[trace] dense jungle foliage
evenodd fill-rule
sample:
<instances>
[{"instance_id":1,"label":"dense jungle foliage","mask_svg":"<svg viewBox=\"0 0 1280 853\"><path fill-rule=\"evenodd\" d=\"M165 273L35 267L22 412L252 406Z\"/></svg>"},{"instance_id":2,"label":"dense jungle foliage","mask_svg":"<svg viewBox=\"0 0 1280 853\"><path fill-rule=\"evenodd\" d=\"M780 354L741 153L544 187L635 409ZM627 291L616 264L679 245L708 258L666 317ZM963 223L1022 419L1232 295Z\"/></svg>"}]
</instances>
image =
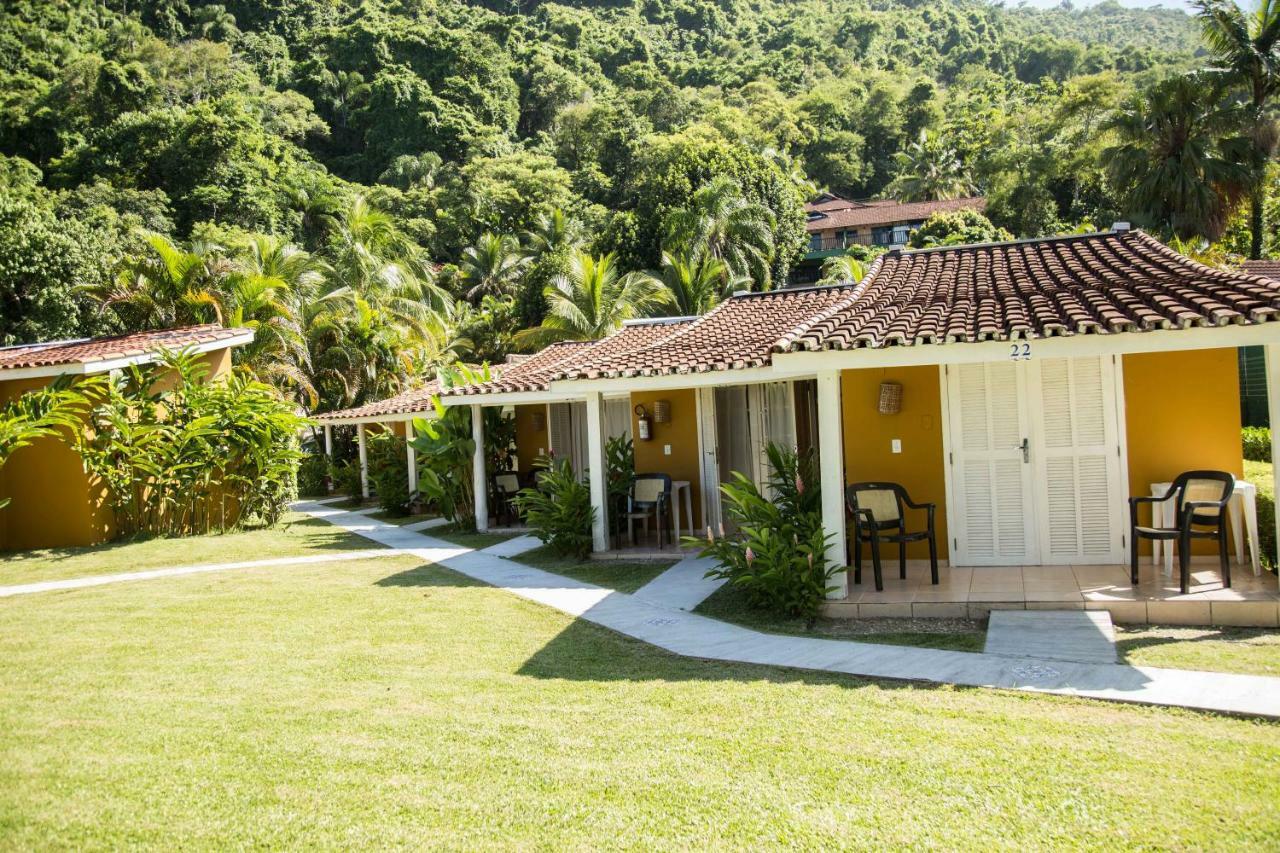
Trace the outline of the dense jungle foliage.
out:
<instances>
[{"instance_id":1,"label":"dense jungle foliage","mask_svg":"<svg viewBox=\"0 0 1280 853\"><path fill-rule=\"evenodd\" d=\"M961 223L968 233L1044 235L1132 220L1160 234L1243 254L1275 248L1275 178L1267 169L1274 147L1275 9L1242 20L1253 55L1231 50L1231 4L1208 3L1225 17L1218 42L1196 17L1169 9L1128 9L1110 1L1079 10L1007 8L978 0L590 0L560 3L441 0L154 0L9 0L0 19L0 344L192 322L253 326L258 340L236 354L239 366L318 412L387 396L451 361L489 362L553 339L600 337L631 316L706 311L729 290L783 284L805 245L803 202L821 188L853 197L937 198L977 191L988 196L990 223ZM940 223L929 238L946 242L949 225Z\"/></svg>"}]
</instances>

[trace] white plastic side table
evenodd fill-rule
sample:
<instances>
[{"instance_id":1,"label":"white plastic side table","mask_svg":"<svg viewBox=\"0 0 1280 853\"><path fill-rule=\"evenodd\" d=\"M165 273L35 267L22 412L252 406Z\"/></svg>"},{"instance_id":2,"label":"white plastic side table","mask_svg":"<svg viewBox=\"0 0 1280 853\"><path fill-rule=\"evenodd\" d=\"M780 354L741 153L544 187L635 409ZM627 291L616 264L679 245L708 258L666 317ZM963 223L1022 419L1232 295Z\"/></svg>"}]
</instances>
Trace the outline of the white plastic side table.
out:
<instances>
[{"instance_id":1,"label":"white plastic side table","mask_svg":"<svg viewBox=\"0 0 1280 853\"><path fill-rule=\"evenodd\" d=\"M1238 479L1228 506L1228 514L1233 536L1236 562L1244 563L1244 538L1247 533L1251 566L1254 576L1261 573L1259 554L1255 485ZM1152 564L1158 563L1163 553L1164 576L1172 576L1173 567L1174 541L1153 540ZM1171 499L1152 506L1154 523L1158 521L1158 527L1172 527L1176 521L1175 501ZM1151 495L1157 498L1167 494L1172 483L1151 483ZM1158 520L1154 517L1157 511L1161 514Z\"/></svg>"}]
</instances>

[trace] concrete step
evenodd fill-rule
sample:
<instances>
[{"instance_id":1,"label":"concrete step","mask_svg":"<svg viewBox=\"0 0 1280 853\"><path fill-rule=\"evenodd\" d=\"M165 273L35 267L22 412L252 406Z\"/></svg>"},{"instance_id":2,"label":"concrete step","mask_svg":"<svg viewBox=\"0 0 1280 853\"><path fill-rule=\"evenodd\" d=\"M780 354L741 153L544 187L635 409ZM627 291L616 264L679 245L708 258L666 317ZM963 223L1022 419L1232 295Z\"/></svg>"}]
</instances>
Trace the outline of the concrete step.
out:
<instances>
[{"instance_id":1,"label":"concrete step","mask_svg":"<svg viewBox=\"0 0 1280 853\"><path fill-rule=\"evenodd\" d=\"M990 615L984 653L996 655L1093 663L1116 663L1117 659L1114 630L1109 612L1076 610L993 610Z\"/></svg>"}]
</instances>

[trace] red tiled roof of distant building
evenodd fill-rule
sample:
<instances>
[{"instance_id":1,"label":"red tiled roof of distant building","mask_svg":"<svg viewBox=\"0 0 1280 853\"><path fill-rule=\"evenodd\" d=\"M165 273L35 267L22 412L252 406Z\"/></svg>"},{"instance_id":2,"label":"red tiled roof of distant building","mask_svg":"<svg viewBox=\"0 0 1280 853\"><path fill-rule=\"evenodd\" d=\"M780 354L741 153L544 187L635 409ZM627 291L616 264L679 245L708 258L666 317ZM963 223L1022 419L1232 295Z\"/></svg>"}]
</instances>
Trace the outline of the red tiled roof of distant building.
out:
<instances>
[{"instance_id":1,"label":"red tiled roof of distant building","mask_svg":"<svg viewBox=\"0 0 1280 853\"><path fill-rule=\"evenodd\" d=\"M1260 260L1245 260L1240 265L1241 271L1248 274L1261 276L1275 280L1280 281L1280 260L1273 260L1264 259Z\"/></svg>"},{"instance_id":2,"label":"red tiled roof of distant building","mask_svg":"<svg viewBox=\"0 0 1280 853\"><path fill-rule=\"evenodd\" d=\"M153 355L165 350L175 351L225 341L231 346L252 340L252 331L244 328L225 328L216 324L208 324L169 329L154 330L110 337L22 345L0 349L0 371L23 368L35 368L82 364L86 365L140 356Z\"/></svg>"},{"instance_id":3,"label":"red tiled roof of distant building","mask_svg":"<svg viewBox=\"0 0 1280 853\"><path fill-rule=\"evenodd\" d=\"M693 373L761 367L771 363L772 345L790 329L850 295L854 289L852 285L845 286L786 289L732 297L681 330L647 347L585 362L580 360L571 368L563 369L557 379L585 379Z\"/></svg>"},{"instance_id":4,"label":"red tiled roof of distant building","mask_svg":"<svg viewBox=\"0 0 1280 853\"><path fill-rule=\"evenodd\" d=\"M856 296L811 319L777 341L776 350L848 349L1129 332L1267 322L1280 315L1280 282L1256 276L1213 269L1182 256L1139 230L890 253L877 259L857 288Z\"/></svg>"},{"instance_id":5,"label":"red tiled roof of distant building","mask_svg":"<svg viewBox=\"0 0 1280 853\"><path fill-rule=\"evenodd\" d=\"M432 398L440 393L440 387L437 380L432 380L420 386L386 399L347 409L314 415L313 419L321 423L340 421L347 421L385 416L425 413L433 409Z\"/></svg>"},{"instance_id":6,"label":"red tiled roof of distant building","mask_svg":"<svg viewBox=\"0 0 1280 853\"><path fill-rule=\"evenodd\" d=\"M981 196L951 200L901 203L891 200L880 200L853 207L834 209L822 216L808 219L806 227L809 232L822 231L834 228L869 227L927 220L934 213L967 209L985 211L986 199Z\"/></svg>"}]
</instances>

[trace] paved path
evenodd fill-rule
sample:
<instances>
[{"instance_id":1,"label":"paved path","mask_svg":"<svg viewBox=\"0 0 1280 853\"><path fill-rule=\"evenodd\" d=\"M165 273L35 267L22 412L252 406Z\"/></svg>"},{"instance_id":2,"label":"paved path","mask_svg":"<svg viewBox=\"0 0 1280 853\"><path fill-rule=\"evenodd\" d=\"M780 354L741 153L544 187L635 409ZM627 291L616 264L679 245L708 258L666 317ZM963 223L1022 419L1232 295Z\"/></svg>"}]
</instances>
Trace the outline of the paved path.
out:
<instances>
[{"instance_id":1,"label":"paved path","mask_svg":"<svg viewBox=\"0 0 1280 853\"><path fill-rule=\"evenodd\" d=\"M116 583L240 569L359 560L378 557L400 556L394 549L376 549L338 552L216 564L191 565L125 573L108 574L0 587L0 597L6 597L59 590L78 589Z\"/></svg>"},{"instance_id":2,"label":"paved path","mask_svg":"<svg viewBox=\"0 0 1280 853\"><path fill-rule=\"evenodd\" d=\"M403 525L404 529L412 531L420 531L443 526L448 523L447 519L442 517L438 517Z\"/></svg>"},{"instance_id":3,"label":"paved path","mask_svg":"<svg viewBox=\"0 0 1280 853\"><path fill-rule=\"evenodd\" d=\"M710 579L705 577L707 570L713 567L715 561L710 558L686 557L634 593L635 597L648 603L684 611L691 611L724 583L723 579Z\"/></svg>"},{"instance_id":4,"label":"paved path","mask_svg":"<svg viewBox=\"0 0 1280 853\"><path fill-rule=\"evenodd\" d=\"M299 503L296 508L388 546L539 603L684 656L848 674L857 676L1002 688L1280 718L1280 678L1046 660L767 634L653 603L635 595L628 595L535 569L507 559L456 546L431 537L316 504Z\"/></svg>"},{"instance_id":5,"label":"paved path","mask_svg":"<svg viewBox=\"0 0 1280 853\"><path fill-rule=\"evenodd\" d=\"M1097 663L1116 663L1118 658L1113 625L1108 611L1059 610L1054 611L996 610L991 612L984 649L985 653L1017 657Z\"/></svg>"},{"instance_id":6,"label":"paved path","mask_svg":"<svg viewBox=\"0 0 1280 853\"><path fill-rule=\"evenodd\" d=\"M539 547L543 544L533 535L519 535L488 547L481 549L480 553L488 554L500 557L514 557Z\"/></svg>"}]
</instances>

